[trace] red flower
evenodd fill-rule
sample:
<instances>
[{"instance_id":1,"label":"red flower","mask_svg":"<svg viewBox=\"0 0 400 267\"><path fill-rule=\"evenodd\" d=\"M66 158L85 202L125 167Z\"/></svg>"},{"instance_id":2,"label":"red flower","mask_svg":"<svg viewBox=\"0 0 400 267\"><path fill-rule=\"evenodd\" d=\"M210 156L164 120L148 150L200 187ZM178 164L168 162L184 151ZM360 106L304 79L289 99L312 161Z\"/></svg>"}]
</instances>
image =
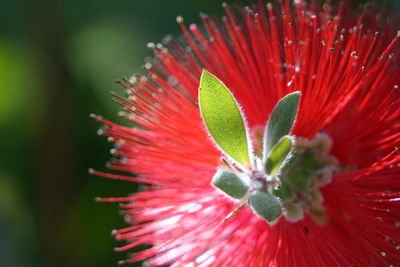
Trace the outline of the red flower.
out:
<instances>
[{"instance_id":1,"label":"red flower","mask_svg":"<svg viewBox=\"0 0 400 267\"><path fill-rule=\"evenodd\" d=\"M393 36L389 26L383 26L367 6L356 19L350 19L347 5L318 7L298 0L273 5L260 3L253 8L245 8L240 17L235 17L225 4L227 16L220 24L202 14L204 30L193 24L187 29L179 16L178 20L187 42L180 43L171 38L166 46L149 44L157 58L146 66L149 76L136 76L120 82L127 90L128 97L116 96L116 100L126 111L122 116L141 127L136 128L120 126L96 116L105 126L101 131L116 143L115 154L119 156L111 163L111 169L136 174L124 176L93 171L97 175L147 184L143 191L124 198L102 198L101 201L120 201L132 227L114 231L116 239L129 241L127 245L116 250L126 250L144 244L152 246L132 255L125 263L147 259L152 265L181 266L188 263L204 266L397 266L400 262L400 154L397 147L400 139L400 76L398 40L400 35ZM336 161L331 182L316 189L320 210L313 210L313 202L304 206L304 214L291 221L285 215L272 224L256 216L247 205L227 221L223 219L237 207L237 203L210 184L223 155L210 140L201 118L197 102L200 74L204 67L226 84L241 105L252 135L255 152L259 150L262 132L274 106L286 94L299 90L302 95L293 134L299 142L303 141L316 150L318 164L322 162L320 151ZM296 201L312 197L293 188ZM317 144L323 135L325 139Z\"/></svg>"}]
</instances>

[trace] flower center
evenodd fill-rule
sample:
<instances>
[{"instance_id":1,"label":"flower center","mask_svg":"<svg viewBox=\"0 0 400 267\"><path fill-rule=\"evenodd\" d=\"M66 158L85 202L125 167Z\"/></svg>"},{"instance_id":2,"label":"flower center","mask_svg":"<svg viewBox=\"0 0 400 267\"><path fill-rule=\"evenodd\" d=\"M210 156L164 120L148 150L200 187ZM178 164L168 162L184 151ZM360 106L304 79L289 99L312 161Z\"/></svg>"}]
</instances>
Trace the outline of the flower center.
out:
<instances>
[{"instance_id":1,"label":"flower center","mask_svg":"<svg viewBox=\"0 0 400 267\"><path fill-rule=\"evenodd\" d=\"M262 142L259 139L263 136L258 132L262 127L256 127L253 131L253 141L255 145L256 161L254 170L242 171L234 170L247 182L249 190L246 195L238 203L239 208L243 207L247 201L249 196L252 192L261 190L275 196L279 199L283 217L290 222L296 222L302 220L307 213L317 224L323 225L327 222L328 216L325 208L323 204L323 196L320 189L325 185L331 182L333 173L339 171L339 164L337 159L330 154L332 143L331 139L326 133L318 133L311 140L299 137L295 137L294 147L291 156L288 158L279 172L273 175L268 175L263 168L260 157L260 153L261 149L256 146ZM231 170L235 167L228 166ZM236 214L235 210L232 214Z\"/></svg>"},{"instance_id":2,"label":"flower center","mask_svg":"<svg viewBox=\"0 0 400 267\"><path fill-rule=\"evenodd\" d=\"M325 224L328 218L323 202L323 196L321 192L321 187L331 182L333 173L339 170L338 160L330 154L332 143L331 139L327 134L319 133L311 140L300 138L296 138L295 146L293 155L287 162L278 176L280 183L279 189L273 189L273 193L281 199L283 208L283 215L288 221L295 222L301 220L304 216L305 212L316 222L321 225Z\"/></svg>"}]
</instances>

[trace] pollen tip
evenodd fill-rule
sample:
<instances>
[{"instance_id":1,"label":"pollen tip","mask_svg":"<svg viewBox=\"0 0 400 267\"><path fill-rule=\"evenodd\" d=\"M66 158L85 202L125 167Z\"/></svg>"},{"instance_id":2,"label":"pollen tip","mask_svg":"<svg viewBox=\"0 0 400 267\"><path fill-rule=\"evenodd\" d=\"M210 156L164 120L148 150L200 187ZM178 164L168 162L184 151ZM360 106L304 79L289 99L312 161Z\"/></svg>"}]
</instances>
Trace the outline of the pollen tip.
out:
<instances>
[{"instance_id":1,"label":"pollen tip","mask_svg":"<svg viewBox=\"0 0 400 267\"><path fill-rule=\"evenodd\" d=\"M132 95L132 91L128 89L125 91L125 95L128 97Z\"/></svg>"},{"instance_id":2,"label":"pollen tip","mask_svg":"<svg viewBox=\"0 0 400 267\"><path fill-rule=\"evenodd\" d=\"M102 198L100 197L95 197L95 201L97 202L101 202L102 200Z\"/></svg>"},{"instance_id":3,"label":"pollen tip","mask_svg":"<svg viewBox=\"0 0 400 267\"><path fill-rule=\"evenodd\" d=\"M137 82L137 78L135 76L131 76L130 78L129 76L129 81L131 84L135 84Z\"/></svg>"},{"instance_id":4,"label":"pollen tip","mask_svg":"<svg viewBox=\"0 0 400 267\"><path fill-rule=\"evenodd\" d=\"M116 247L113 249L115 252L120 252L122 250L120 248Z\"/></svg>"},{"instance_id":5,"label":"pollen tip","mask_svg":"<svg viewBox=\"0 0 400 267\"><path fill-rule=\"evenodd\" d=\"M191 24L190 24L189 28L191 31L195 31L197 29L197 25L193 23Z\"/></svg>"},{"instance_id":6,"label":"pollen tip","mask_svg":"<svg viewBox=\"0 0 400 267\"><path fill-rule=\"evenodd\" d=\"M225 2L221 2L223 3L221 4L223 8L225 8L229 5Z\"/></svg>"},{"instance_id":7,"label":"pollen tip","mask_svg":"<svg viewBox=\"0 0 400 267\"><path fill-rule=\"evenodd\" d=\"M184 20L185 19L181 16L177 16L176 18L176 22L179 24L183 22Z\"/></svg>"},{"instance_id":8,"label":"pollen tip","mask_svg":"<svg viewBox=\"0 0 400 267\"><path fill-rule=\"evenodd\" d=\"M126 261L125 260L121 260L117 262L118 265L122 265L126 263Z\"/></svg>"},{"instance_id":9,"label":"pollen tip","mask_svg":"<svg viewBox=\"0 0 400 267\"><path fill-rule=\"evenodd\" d=\"M273 8L272 4L269 2L268 2L266 6L269 11L271 11Z\"/></svg>"},{"instance_id":10,"label":"pollen tip","mask_svg":"<svg viewBox=\"0 0 400 267\"><path fill-rule=\"evenodd\" d=\"M148 47L150 49L155 48L155 43L151 42L147 43L146 47L147 45L147 49Z\"/></svg>"},{"instance_id":11,"label":"pollen tip","mask_svg":"<svg viewBox=\"0 0 400 267\"><path fill-rule=\"evenodd\" d=\"M92 168L89 168L88 171L89 174L94 174L95 172L96 171Z\"/></svg>"},{"instance_id":12,"label":"pollen tip","mask_svg":"<svg viewBox=\"0 0 400 267\"><path fill-rule=\"evenodd\" d=\"M200 18L202 19L206 19L208 17L207 14L203 13L204 12L200 12Z\"/></svg>"},{"instance_id":13,"label":"pollen tip","mask_svg":"<svg viewBox=\"0 0 400 267\"><path fill-rule=\"evenodd\" d=\"M114 228L111 232L111 235L114 236L118 234L118 231L115 229Z\"/></svg>"},{"instance_id":14,"label":"pollen tip","mask_svg":"<svg viewBox=\"0 0 400 267\"><path fill-rule=\"evenodd\" d=\"M126 115L127 114L123 111L120 111L116 114L120 117L125 117Z\"/></svg>"},{"instance_id":15,"label":"pollen tip","mask_svg":"<svg viewBox=\"0 0 400 267\"><path fill-rule=\"evenodd\" d=\"M129 101L133 102L137 100L137 97L133 95L131 95L126 99Z\"/></svg>"},{"instance_id":16,"label":"pollen tip","mask_svg":"<svg viewBox=\"0 0 400 267\"><path fill-rule=\"evenodd\" d=\"M100 120L103 118L99 115L97 115L93 113L92 112L89 116L89 117L94 119L96 120Z\"/></svg>"}]
</instances>

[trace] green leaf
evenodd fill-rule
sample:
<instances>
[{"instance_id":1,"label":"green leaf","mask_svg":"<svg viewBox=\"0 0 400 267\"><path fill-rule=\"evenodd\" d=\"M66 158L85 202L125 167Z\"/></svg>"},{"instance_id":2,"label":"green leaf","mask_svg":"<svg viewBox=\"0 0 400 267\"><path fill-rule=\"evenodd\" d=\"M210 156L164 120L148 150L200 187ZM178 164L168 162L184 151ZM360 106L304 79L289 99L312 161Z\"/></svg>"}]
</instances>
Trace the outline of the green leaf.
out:
<instances>
[{"instance_id":1,"label":"green leaf","mask_svg":"<svg viewBox=\"0 0 400 267\"><path fill-rule=\"evenodd\" d=\"M290 152L292 148L294 142L293 138L287 135L282 137L274 147L273 147L265 161L265 169L267 174L273 176L277 174L280 170L283 164L289 155Z\"/></svg>"},{"instance_id":2,"label":"green leaf","mask_svg":"<svg viewBox=\"0 0 400 267\"><path fill-rule=\"evenodd\" d=\"M281 99L279 101L274 108L269 119L264 136L264 146L263 157L265 158L269 153L275 144L285 135L289 134L295 119L297 113L301 92L297 91L287 95Z\"/></svg>"},{"instance_id":3,"label":"green leaf","mask_svg":"<svg viewBox=\"0 0 400 267\"><path fill-rule=\"evenodd\" d=\"M246 167L246 166L250 165L250 157L251 153L250 144L248 139L247 128L245 124L243 116L238 104L229 89L218 79L213 75L204 69L200 79L199 98L199 103L201 115L209 133L217 145L225 154L238 163Z\"/></svg>"},{"instance_id":4,"label":"green leaf","mask_svg":"<svg viewBox=\"0 0 400 267\"><path fill-rule=\"evenodd\" d=\"M251 193L251 194L248 201L251 208L255 214L269 222L271 222L277 218L282 214L282 209L280 205L280 201L277 198L270 194L266 192L262 191L255 191Z\"/></svg>"},{"instance_id":5,"label":"green leaf","mask_svg":"<svg viewBox=\"0 0 400 267\"><path fill-rule=\"evenodd\" d=\"M248 184L241 178L230 170L222 168L219 168L214 176L212 180L212 184L221 190L228 195L232 197L232 198L239 199L243 198L247 192L249 188Z\"/></svg>"}]
</instances>

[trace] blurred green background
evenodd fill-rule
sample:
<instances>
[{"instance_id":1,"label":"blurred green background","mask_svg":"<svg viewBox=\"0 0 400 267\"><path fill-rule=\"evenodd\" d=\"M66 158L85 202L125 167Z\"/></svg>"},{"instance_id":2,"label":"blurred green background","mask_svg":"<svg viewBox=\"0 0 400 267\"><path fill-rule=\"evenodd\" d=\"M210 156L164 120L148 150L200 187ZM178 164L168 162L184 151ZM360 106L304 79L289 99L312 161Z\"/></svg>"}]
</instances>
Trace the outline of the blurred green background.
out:
<instances>
[{"instance_id":1,"label":"blurred green background","mask_svg":"<svg viewBox=\"0 0 400 267\"><path fill-rule=\"evenodd\" d=\"M95 197L125 196L137 189L135 184L113 181L89 175L87 171L89 167L105 171L104 163L111 157L108 152L112 145L103 137L96 135L99 124L88 117L90 113L100 114L114 121L121 121L117 114L119 107L111 101L110 91L122 92L122 88L112 82L116 79L141 71L144 59L153 55L146 47L146 42L159 42L166 34L181 35L179 28L175 21L176 15L183 15L187 24L200 21L199 12L222 15L221 0L123 0L117 1L101 0L93 1L63 0L12 0L0 3L0 132L1 139L0 168L0 266L9 267L54 266L116 266L117 260L126 258L126 253L113 252L113 247L121 245L112 238L110 230L126 226L116 204L94 202ZM228 2L250 2L237 0Z\"/></svg>"}]
</instances>

